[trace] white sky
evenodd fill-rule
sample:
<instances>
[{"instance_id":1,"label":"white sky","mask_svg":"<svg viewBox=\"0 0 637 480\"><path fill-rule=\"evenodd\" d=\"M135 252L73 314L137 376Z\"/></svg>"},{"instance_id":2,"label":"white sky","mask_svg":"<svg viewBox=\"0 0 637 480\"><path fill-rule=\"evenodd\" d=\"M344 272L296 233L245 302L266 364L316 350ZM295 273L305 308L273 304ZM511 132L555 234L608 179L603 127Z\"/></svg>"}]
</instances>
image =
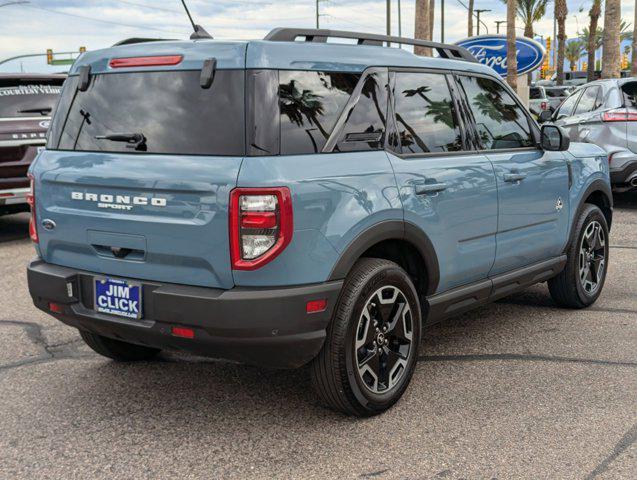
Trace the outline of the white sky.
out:
<instances>
[{"instance_id":1,"label":"white sky","mask_svg":"<svg viewBox=\"0 0 637 480\"><path fill-rule=\"evenodd\" d=\"M44 53L48 47L58 51L75 51L82 45L90 50L106 47L122 39L135 36L173 38L187 38L192 30L179 0L31 0L28 4L1 6L16 0L0 0L0 59L23 54ZM271 29L278 26L313 27L315 20L315 0L186 0L196 21L203 26L216 38L235 39L261 38ZM380 33L385 32L385 0L320 0L321 27ZM466 10L459 3L467 0L445 0L445 42L454 42L466 36ZM569 14L566 27L568 37L573 38L581 28L587 25L591 0L568 0ZM501 0L475 0L476 8L487 8L493 10L482 15L490 33L495 33L495 20L506 19L506 8ZM47 71L43 60L37 59L0 65L0 71ZM413 36L414 12L414 0L402 0L402 32L404 36ZM553 5L551 1L545 18L535 26L536 33L546 36L553 35ZM635 0L622 0L622 18L632 24L634 17ZM434 40L440 40L440 0L436 0ZM393 0L392 33L397 34L397 0Z\"/></svg>"}]
</instances>

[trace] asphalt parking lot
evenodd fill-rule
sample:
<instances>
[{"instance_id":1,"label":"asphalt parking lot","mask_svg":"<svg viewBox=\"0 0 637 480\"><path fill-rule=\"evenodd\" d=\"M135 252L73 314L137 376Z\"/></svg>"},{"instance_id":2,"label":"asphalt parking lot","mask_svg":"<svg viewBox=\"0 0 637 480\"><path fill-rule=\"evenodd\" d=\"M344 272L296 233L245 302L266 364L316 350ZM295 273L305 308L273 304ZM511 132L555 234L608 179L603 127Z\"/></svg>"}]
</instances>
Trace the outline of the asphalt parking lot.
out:
<instances>
[{"instance_id":1,"label":"asphalt parking lot","mask_svg":"<svg viewBox=\"0 0 637 480\"><path fill-rule=\"evenodd\" d=\"M27 234L28 215L0 217L0 479L35 478L215 478L524 479L636 479L637 473L637 196L616 198L608 280L599 302L587 311L572 311L556 308L543 284L435 327L426 333L421 360L407 393L395 408L378 417L363 420L351 419L322 408L314 397L305 371L270 371L177 354L164 354L159 361L119 365L94 354L80 341L78 333L33 308L26 286L25 265L34 253Z\"/></svg>"}]
</instances>

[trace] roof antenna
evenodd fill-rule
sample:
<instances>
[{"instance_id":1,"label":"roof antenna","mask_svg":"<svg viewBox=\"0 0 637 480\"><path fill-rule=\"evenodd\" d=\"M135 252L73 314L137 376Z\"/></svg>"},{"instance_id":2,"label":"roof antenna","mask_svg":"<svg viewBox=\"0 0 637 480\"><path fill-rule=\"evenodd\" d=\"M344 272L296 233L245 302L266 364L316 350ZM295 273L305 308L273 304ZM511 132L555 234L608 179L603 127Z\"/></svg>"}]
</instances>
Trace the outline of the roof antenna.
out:
<instances>
[{"instance_id":1,"label":"roof antenna","mask_svg":"<svg viewBox=\"0 0 637 480\"><path fill-rule=\"evenodd\" d=\"M190 37L191 40L202 39L211 39L213 38L202 26L195 24L186 4L185 0L181 0L182 4L191 23L194 31Z\"/></svg>"}]
</instances>

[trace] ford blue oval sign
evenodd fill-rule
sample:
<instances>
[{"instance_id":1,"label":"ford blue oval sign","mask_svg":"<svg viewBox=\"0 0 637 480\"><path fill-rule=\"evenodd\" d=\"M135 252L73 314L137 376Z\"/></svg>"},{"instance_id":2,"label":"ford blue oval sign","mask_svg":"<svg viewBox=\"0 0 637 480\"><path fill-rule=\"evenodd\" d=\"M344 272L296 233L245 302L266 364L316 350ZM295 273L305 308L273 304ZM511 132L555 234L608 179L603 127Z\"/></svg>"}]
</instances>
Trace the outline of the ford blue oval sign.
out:
<instances>
[{"instance_id":1,"label":"ford blue oval sign","mask_svg":"<svg viewBox=\"0 0 637 480\"><path fill-rule=\"evenodd\" d=\"M505 77L507 73L507 43L506 36L494 35L483 35L465 39L455 43L469 50L478 61L494 69L500 76ZM529 38L523 37L517 37L516 41L517 59L517 73L521 75L534 70L541 65L545 54L545 50L542 44Z\"/></svg>"}]
</instances>

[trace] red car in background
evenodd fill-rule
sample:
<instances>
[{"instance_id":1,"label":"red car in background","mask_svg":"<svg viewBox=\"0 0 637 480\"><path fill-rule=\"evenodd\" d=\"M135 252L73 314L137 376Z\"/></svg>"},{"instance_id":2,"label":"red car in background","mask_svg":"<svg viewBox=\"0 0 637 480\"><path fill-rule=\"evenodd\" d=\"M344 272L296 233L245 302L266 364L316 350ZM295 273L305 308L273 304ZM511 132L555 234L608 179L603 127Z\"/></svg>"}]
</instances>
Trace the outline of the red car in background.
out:
<instances>
[{"instance_id":1,"label":"red car in background","mask_svg":"<svg viewBox=\"0 0 637 480\"><path fill-rule=\"evenodd\" d=\"M40 149L44 148L46 141L46 135L52 111L55 106L66 75L59 74L51 75L42 74L0 73L0 215L28 211L26 197L29 190L28 168Z\"/></svg>"}]
</instances>

